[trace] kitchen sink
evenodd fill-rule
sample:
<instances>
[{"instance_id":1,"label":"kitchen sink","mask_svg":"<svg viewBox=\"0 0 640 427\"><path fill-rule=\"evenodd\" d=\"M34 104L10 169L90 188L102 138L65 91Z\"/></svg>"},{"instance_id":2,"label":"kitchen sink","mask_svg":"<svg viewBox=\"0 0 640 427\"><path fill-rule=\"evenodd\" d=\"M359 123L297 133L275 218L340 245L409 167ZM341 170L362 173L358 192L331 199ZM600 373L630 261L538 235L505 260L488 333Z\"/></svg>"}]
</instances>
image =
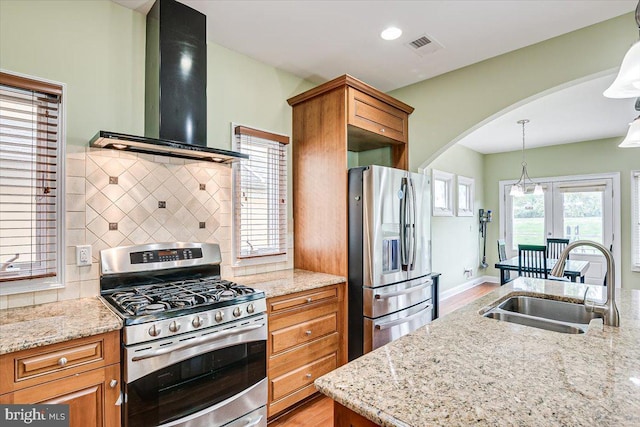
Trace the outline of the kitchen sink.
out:
<instances>
[{"instance_id":1,"label":"kitchen sink","mask_svg":"<svg viewBox=\"0 0 640 427\"><path fill-rule=\"evenodd\" d=\"M485 317L562 333L575 334L586 333L591 319L602 318L601 314L587 311L583 305L541 298L524 296L515 296L506 300L482 315Z\"/></svg>"}]
</instances>

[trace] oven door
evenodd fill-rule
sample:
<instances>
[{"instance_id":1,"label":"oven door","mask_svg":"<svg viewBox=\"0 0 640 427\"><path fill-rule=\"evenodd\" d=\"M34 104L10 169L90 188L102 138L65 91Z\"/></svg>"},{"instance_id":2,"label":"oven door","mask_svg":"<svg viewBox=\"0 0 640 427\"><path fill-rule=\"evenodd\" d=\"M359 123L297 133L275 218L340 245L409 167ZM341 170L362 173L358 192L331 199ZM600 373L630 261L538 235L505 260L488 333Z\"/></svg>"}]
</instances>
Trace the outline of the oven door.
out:
<instances>
[{"instance_id":1,"label":"oven door","mask_svg":"<svg viewBox=\"0 0 640 427\"><path fill-rule=\"evenodd\" d=\"M213 328L125 348L124 390L125 396L123 419L125 427L170 426L266 426L267 381L266 376L266 340L267 334L266 315L238 322L236 327Z\"/></svg>"}]
</instances>

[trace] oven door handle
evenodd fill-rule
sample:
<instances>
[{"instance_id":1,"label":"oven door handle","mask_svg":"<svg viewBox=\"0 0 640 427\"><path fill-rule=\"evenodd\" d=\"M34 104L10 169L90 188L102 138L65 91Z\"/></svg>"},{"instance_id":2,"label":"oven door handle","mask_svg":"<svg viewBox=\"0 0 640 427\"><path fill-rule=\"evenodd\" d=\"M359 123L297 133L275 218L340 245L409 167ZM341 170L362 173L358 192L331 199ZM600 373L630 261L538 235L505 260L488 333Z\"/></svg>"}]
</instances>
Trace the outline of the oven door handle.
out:
<instances>
[{"instance_id":1,"label":"oven door handle","mask_svg":"<svg viewBox=\"0 0 640 427\"><path fill-rule=\"evenodd\" d=\"M428 281L421 285L401 290L402 291L391 292L378 294L374 294L374 299L378 300L382 300L387 299L394 297L406 295L410 294L419 290L422 290L432 285L432 281Z\"/></svg>"},{"instance_id":2,"label":"oven door handle","mask_svg":"<svg viewBox=\"0 0 640 427\"><path fill-rule=\"evenodd\" d=\"M375 324L375 329L379 330L383 330L388 329L401 324L407 323L423 315L425 311L429 310L433 307L431 303L422 310L410 316L380 324Z\"/></svg>"},{"instance_id":3,"label":"oven door handle","mask_svg":"<svg viewBox=\"0 0 640 427\"><path fill-rule=\"evenodd\" d=\"M170 353L172 352L186 349L218 340L229 336L262 328L265 324L263 323L237 328L234 328L211 334L192 340L182 345L176 346L169 346L144 355L136 356L131 359L133 361L138 361L155 357Z\"/></svg>"},{"instance_id":4,"label":"oven door handle","mask_svg":"<svg viewBox=\"0 0 640 427\"><path fill-rule=\"evenodd\" d=\"M263 417L261 414L258 418L250 422L243 427L253 427L258 425L263 418Z\"/></svg>"}]
</instances>

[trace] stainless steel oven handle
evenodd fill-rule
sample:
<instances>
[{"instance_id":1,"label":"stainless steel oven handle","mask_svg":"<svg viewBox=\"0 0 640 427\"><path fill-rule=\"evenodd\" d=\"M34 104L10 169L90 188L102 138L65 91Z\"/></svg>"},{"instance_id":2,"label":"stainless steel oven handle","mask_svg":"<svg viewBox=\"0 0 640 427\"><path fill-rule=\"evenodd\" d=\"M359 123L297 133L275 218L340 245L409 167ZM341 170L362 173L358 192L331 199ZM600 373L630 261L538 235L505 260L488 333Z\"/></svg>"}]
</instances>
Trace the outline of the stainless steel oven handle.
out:
<instances>
[{"instance_id":1,"label":"stainless steel oven handle","mask_svg":"<svg viewBox=\"0 0 640 427\"><path fill-rule=\"evenodd\" d=\"M228 336L250 331L261 328L266 324L262 323L253 325L221 331L192 340L182 345L176 346L169 346L141 356L136 356L131 359L133 361L138 361L163 355L169 353L193 347L204 344L224 338Z\"/></svg>"},{"instance_id":2,"label":"stainless steel oven handle","mask_svg":"<svg viewBox=\"0 0 640 427\"><path fill-rule=\"evenodd\" d=\"M252 421L245 425L245 427L252 427L258 425L263 418L263 417L261 414L258 418Z\"/></svg>"},{"instance_id":3,"label":"stainless steel oven handle","mask_svg":"<svg viewBox=\"0 0 640 427\"><path fill-rule=\"evenodd\" d=\"M401 324L407 323L423 315L425 311L430 310L433 306L429 304L422 310L410 316L399 319L381 324L376 324L375 329L379 330L383 330L388 329Z\"/></svg>"},{"instance_id":4,"label":"stainless steel oven handle","mask_svg":"<svg viewBox=\"0 0 640 427\"><path fill-rule=\"evenodd\" d=\"M431 281L424 284L414 287L400 291L381 294L374 294L374 298L377 300L381 300L388 299L394 297L405 295L412 293L416 291L424 289L432 285Z\"/></svg>"}]
</instances>

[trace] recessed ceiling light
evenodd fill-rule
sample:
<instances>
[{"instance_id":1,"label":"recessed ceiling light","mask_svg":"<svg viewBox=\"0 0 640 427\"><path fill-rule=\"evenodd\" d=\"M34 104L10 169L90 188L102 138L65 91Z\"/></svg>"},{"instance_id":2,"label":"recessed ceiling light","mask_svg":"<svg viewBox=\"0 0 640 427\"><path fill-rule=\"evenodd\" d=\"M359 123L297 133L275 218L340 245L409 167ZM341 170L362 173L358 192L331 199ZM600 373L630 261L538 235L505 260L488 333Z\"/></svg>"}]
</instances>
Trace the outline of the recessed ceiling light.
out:
<instances>
[{"instance_id":1,"label":"recessed ceiling light","mask_svg":"<svg viewBox=\"0 0 640 427\"><path fill-rule=\"evenodd\" d=\"M380 36L385 40L394 40L400 37L402 33L402 30L396 27L389 27L387 28L381 32Z\"/></svg>"}]
</instances>

